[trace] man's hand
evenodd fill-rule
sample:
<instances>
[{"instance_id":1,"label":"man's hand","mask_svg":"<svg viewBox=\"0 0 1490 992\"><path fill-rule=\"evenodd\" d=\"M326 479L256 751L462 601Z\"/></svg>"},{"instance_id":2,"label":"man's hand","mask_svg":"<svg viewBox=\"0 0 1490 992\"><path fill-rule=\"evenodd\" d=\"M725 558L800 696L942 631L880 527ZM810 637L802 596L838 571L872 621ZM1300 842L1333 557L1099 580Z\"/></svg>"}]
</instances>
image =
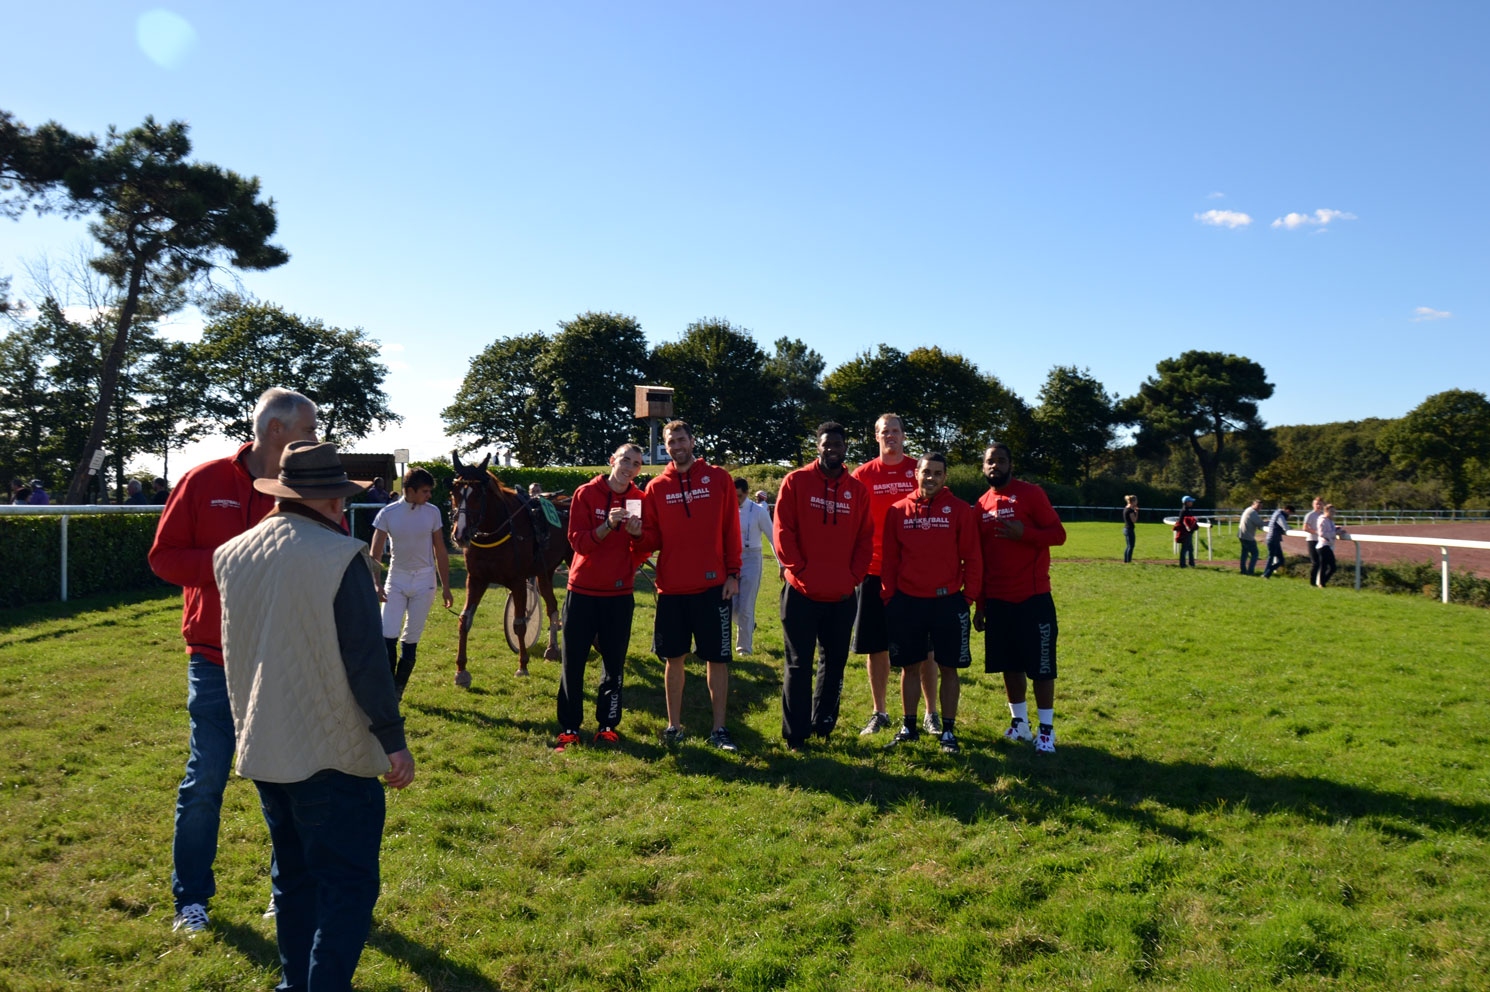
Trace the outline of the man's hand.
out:
<instances>
[{"instance_id":1,"label":"man's hand","mask_svg":"<svg viewBox=\"0 0 1490 992\"><path fill-rule=\"evenodd\" d=\"M739 593L739 581L738 577L732 576L727 579L722 588L722 599L732 599Z\"/></svg>"},{"instance_id":2,"label":"man's hand","mask_svg":"<svg viewBox=\"0 0 1490 992\"><path fill-rule=\"evenodd\" d=\"M977 605L974 610L973 619L973 625L975 630L979 632L985 631L986 625L986 617L983 609L981 605Z\"/></svg>"},{"instance_id":3,"label":"man's hand","mask_svg":"<svg viewBox=\"0 0 1490 992\"><path fill-rule=\"evenodd\" d=\"M998 532L998 536L1012 540L1018 541L1022 538L1024 531L1024 525L1022 521L1015 519L1005 521L1001 522L1001 526Z\"/></svg>"},{"instance_id":4,"label":"man's hand","mask_svg":"<svg viewBox=\"0 0 1490 992\"><path fill-rule=\"evenodd\" d=\"M384 776L384 780L389 787L396 789L403 789L412 783L415 774L414 761L409 750L404 749L387 755L391 764L391 768Z\"/></svg>"},{"instance_id":5,"label":"man's hand","mask_svg":"<svg viewBox=\"0 0 1490 992\"><path fill-rule=\"evenodd\" d=\"M453 594L450 588L448 586L443 589L442 595L444 607L449 610L453 605Z\"/></svg>"},{"instance_id":6,"label":"man's hand","mask_svg":"<svg viewBox=\"0 0 1490 992\"><path fill-rule=\"evenodd\" d=\"M628 517L625 522L625 528L627 533L633 537L639 537L642 533L642 522L640 517Z\"/></svg>"}]
</instances>

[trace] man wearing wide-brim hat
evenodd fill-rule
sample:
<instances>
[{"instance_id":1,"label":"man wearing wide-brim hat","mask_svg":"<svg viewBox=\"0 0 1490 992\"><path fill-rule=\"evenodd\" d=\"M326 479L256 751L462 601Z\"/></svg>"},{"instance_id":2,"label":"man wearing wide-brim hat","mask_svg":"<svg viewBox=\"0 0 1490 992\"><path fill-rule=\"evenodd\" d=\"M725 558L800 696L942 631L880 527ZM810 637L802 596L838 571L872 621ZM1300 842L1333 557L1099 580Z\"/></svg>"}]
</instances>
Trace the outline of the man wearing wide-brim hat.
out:
<instances>
[{"instance_id":1,"label":"man wearing wide-brim hat","mask_svg":"<svg viewBox=\"0 0 1490 992\"><path fill-rule=\"evenodd\" d=\"M284 449L277 477L254 479L254 488L277 498L277 507L252 529L220 546L212 564L223 605L222 635L225 670L236 735L238 774L255 781L274 848L273 890L284 988L348 988L366 940L379 890L379 852L385 809L380 774L393 789L407 786L415 775L383 642L371 562L362 543L339 529L345 500L363 489L347 479L334 444L298 441Z\"/></svg>"}]
</instances>

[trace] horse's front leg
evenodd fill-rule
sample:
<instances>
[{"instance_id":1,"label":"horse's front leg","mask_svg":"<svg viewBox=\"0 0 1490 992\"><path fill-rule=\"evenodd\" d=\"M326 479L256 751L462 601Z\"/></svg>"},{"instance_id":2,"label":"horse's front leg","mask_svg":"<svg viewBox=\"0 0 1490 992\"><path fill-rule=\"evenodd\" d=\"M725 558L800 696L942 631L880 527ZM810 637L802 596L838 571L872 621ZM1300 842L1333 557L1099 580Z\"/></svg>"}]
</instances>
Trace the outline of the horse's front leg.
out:
<instances>
[{"instance_id":1,"label":"horse's front leg","mask_svg":"<svg viewBox=\"0 0 1490 992\"><path fill-rule=\"evenodd\" d=\"M514 608L513 626L519 650L519 667L516 675L520 677L529 677L528 664L529 659L526 638L527 614L527 582L520 581L509 588Z\"/></svg>"},{"instance_id":2,"label":"horse's front leg","mask_svg":"<svg viewBox=\"0 0 1490 992\"><path fill-rule=\"evenodd\" d=\"M473 580L471 572L467 572L465 604L459 618L459 635L458 652L456 662L458 668L453 682L459 687L470 687L471 677L467 669L467 638L474 621L474 617L486 589L486 583L478 583Z\"/></svg>"}]
</instances>

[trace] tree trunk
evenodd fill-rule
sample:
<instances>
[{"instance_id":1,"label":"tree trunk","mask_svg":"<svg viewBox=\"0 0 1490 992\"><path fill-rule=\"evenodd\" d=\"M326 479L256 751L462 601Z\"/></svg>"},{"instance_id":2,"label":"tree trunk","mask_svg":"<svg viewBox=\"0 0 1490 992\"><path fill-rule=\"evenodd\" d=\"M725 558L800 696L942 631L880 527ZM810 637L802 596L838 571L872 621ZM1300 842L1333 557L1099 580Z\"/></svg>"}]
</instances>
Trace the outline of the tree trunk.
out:
<instances>
[{"instance_id":1,"label":"tree trunk","mask_svg":"<svg viewBox=\"0 0 1490 992\"><path fill-rule=\"evenodd\" d=\"M107 420L112 408L113 398L127 351L128 337L139 301L145 262L137 259L131 267L126 295L117 323L114 341L106 357L100 380L100 391L89 436L68 489L65 502L70 505L82 504L86 496L89 479L89 469L94 453L100 449L107 429Z\"/></svg>"}]
</instances>

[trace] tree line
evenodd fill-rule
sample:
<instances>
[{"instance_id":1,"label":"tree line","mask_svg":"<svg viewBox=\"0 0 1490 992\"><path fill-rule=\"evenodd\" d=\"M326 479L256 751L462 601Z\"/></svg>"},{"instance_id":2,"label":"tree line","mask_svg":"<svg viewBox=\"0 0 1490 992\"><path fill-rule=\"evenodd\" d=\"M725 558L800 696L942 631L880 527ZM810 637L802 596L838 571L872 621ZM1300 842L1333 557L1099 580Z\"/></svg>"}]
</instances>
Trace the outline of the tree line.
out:
<instances>
[{"instance_id":1,"label":"tree line","mask_svg":"<svg viewBox=\"0 0 1490 992\"><path fill-rule=\"evenodd\" d=\"M1458 390L1437 394L1401 420L1268 430L1257 408L1274 390L1261 366L1243 356L1193 350L1161 361L1132 397L1110 393L1086 368L1055 366L1031 405L964 356L932 346L905 351L880 343L829 371L822 356L799 339L779 338L765 350L750 331L716 316L695 321L676 339L650 347L635 317L589 311L559 324L557 331L500 337L474 357L461 388L442 413L449 435L508 448L525 464L598 464L622 441L646 438L631 409L635 384L672 385L678 414L692 420L709 457L731 463L800 462L811 456L812 427L831 416L859 429L855 458L874 454L869 427L881 412L897 411L918 444L972 462L995 436L1019 452L1022 474L1051 484L1091 489L1097 483L1195 490L1212 506L1230 497L1298 498L1322 489L1343 503L1462 506L1490 496L1490 404L1481 393ZM85 501L94 453L107 449L119 488L130 455L161 454L211 431L247 438L252 401L268 385L292 386L318 399L325 436L346 443L400 419L389 407L375 344L360 328L346 330L216 289L211 277L226 268L267 269L286 263L290 255L271 241L277 225L273 201L261 198L258 180L191 159L187 125L148 118L138 127L97 136L75 134L53 121L32 129L0 109L0 215L18 217L27 209L87 217L98 249L82 267L94 277L85 320L70 319L57 294L45 293L33 316L10 303L10 279L0 273L0 309L16 326L0 343L0 474L71 477L65 502ZM189 345L160 338L157 322L192 301L210 317L202 340Z\"/></svg>"}]
</instances>

